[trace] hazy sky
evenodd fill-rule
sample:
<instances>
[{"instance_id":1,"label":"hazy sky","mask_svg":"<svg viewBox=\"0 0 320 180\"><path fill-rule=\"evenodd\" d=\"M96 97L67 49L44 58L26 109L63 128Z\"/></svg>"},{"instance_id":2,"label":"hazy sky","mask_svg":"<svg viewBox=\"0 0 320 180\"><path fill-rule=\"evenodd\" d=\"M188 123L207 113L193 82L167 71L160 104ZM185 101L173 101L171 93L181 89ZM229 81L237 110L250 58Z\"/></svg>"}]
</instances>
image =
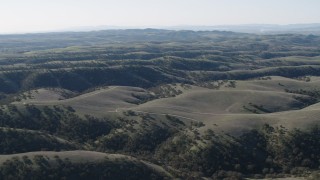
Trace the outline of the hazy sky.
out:
<instances>
[{"instance_id":1,"label":"hazy sky","mask_svg":"<svg viewBox=\"0 0 320 180\"><path fill-rule=\"evenodd\" d=\"M284 24L307 23L320 23L320 0L0 0L0 33L4 33L57 30L80 26L98 26L103 25L126 26L164 26L187 25L208 25L253 24Z\"/></svg>"}]
</instances>

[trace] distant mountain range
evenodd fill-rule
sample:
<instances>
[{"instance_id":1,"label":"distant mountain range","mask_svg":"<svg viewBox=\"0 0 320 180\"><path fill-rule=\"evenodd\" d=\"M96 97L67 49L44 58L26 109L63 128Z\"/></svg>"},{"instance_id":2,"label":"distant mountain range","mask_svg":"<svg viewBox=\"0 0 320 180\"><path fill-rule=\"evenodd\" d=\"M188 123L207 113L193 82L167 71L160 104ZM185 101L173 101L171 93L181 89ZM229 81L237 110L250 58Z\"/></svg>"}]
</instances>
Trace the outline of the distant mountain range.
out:
<instances>
[{"instance_id":1,"label":"distant mountain range","mask_svg":"<svg viewBox=\"0 0 320 180\"><path fill-rule=\"evenodd\" d=\"M178 30L182 30L205 31L210 31L214 30L225 31L229 31L245 33L269 34L295 33L302 34L320 34L320 23L315 23L313 24L294 24L286 25L264 24L258 24L236 25L228 25L206 26L194 26L190 25L176 26L88 26L76 27L60 30L61 31L95 31L113 29L141 29L150 28L159 29Z\"/></svg>"},{"instance_id":2,"label":"distant mountain range","mask_svg":"<svg viewBox=\"0 0 320 180\"><path fill-rule=\"evenodd\" d=\"M203 31L229 31L241 33L266 34L302 34L306 35L311 34L316 35L320 35L320 23L315 23L311 24L290 24L286 25L266 24L253 24L231 25L218 25L210 26L202 25L204 26L190 25L164 26L111 26L107 25L95 26L79 26L60 29L56 29L43 31L30 31L8 32L0 33L0 35L11 34L33 34L37 33L68 32L88 32L92 31L113 30L140 29L155 29L170 30L174 30L178 31L180 30Z\"/></svg>"}]
</instances>

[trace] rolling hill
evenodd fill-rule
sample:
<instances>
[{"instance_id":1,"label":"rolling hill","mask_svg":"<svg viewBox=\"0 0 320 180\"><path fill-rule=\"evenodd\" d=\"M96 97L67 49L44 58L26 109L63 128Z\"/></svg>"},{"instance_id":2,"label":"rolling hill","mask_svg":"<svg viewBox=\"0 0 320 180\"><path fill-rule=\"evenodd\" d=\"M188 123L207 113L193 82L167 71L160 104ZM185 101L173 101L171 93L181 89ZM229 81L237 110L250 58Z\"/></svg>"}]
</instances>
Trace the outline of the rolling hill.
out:
<instances>
[{"instance_id":1,"label":"rolling hill","mask_svg":"<svg viewBox=\"0 0 320 180\"><path fill-rule=\"evenodd\" d=\"M181 31L150 29L142 30L117 30L71 33L53 33L0 36L0 154L0 179L23 179L27 177L55 179L150 179L241 179L284 178L288 177L317 179L320 165L320 132L319 128L320 120L320 37L316 35L300 34L252 34L223 31Z\"/></svg>"},{"instance_id":2,"label":"rolling hill","mask_svg":"<svg viewBox=\"0 0 320 180\"><path fill-rule=\"evenodd\" d=\"M16 178L24 178L31 175L33 179L42 179L44 175L49 179L54 179L63 177L68 179L73 178L82 179L86 179L90 178L97 179L105 178L109 179L170 179L171 175L162 168L156 165L139 160L132 157L116 154L109 154L87 151L69 151L65 152L37 152L8 155L0 155L0 166L1 172L0 177L6 179L14 176ZM17 173L11 170L15 168L22 166L24 169L17 174Z\"/></svg>"}]
</instances>

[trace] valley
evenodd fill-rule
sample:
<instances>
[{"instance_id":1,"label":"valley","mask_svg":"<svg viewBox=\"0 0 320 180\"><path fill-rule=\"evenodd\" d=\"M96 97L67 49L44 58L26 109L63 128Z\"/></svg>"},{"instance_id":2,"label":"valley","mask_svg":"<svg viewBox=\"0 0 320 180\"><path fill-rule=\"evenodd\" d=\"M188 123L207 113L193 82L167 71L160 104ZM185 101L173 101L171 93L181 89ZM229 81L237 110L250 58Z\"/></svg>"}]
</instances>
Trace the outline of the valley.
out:
<instances>
[{"instance_id":1,"label":"valley","mask_svg":"<svg viewBox=\"0 0 320 180\"><path fill-rule=\"evenodd\" d=\"M0 179L9 179L14 176L22 178L26 176L40 177L44 175L50 179L55 179L59 177L85 179L89 177L112 179L243 179L283 178L314 179L319 178L320 166L320 35L276 34L269 35L238 33L223 31L177 31L153 29L142 30L109 30L103 31L12 35L0 35Z\"/></svg>"}]
</instances>

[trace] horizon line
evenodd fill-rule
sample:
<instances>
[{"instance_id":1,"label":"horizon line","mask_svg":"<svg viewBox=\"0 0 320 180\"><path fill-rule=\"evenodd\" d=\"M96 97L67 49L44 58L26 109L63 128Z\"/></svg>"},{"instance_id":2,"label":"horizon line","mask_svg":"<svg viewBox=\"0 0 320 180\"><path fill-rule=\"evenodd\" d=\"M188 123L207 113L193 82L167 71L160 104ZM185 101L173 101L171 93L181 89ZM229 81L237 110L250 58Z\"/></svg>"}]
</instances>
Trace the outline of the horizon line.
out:
<instances>
[{"instance_id":1,"label":"horizon line","mask_svg":"<svg viewBox=\"0 0 320 180\"><path fill-rule=\"evenodd\" d=\"M291 23L287 24L257 23L234 24L230 24L208 25L149 25L137 26L115 25L107 25L85 26L87 25L80 26L66 27L66 28L47 30L39 30L11 32L0 32L0 35L15 35L38 34L53 33L82 32L89 32L109 30L127 30L142 29L140 30L148 29L171 30L181 31L185 30L198 31L211 31L209 30L203 30L183 29L186 28L213 28L234 27L238 27L245 26L250 27L268 26L281 27L305 25L320 26L320 22L316 22L312 23ZM212 29L212 31L214 30L218 30L220 29ZM220 30L221 31L227 31L225 30ZM231 30L227 30L228 31L233 31Z\"/></svg>"}]
</instances>

